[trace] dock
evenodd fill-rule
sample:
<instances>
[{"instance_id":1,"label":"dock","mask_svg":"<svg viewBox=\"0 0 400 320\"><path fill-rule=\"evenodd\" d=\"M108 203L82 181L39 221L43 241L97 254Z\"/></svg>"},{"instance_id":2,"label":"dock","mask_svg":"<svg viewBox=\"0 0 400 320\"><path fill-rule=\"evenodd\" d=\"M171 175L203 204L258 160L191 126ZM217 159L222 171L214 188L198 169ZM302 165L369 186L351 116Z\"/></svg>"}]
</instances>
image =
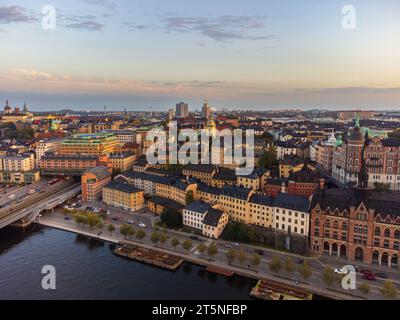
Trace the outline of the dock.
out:
<instances>
[{"instance_id":1,"label":"dock","mask_svg":"<svg viewBox=\"0 0 400 320\"><path fill-rule=\"evenodd\" d=\"M224 276L229 277L230 277L234 275L234 272L230 270L225 269L218 267L209 265L206 270L209 272Z\"/></svg>"},{"instance_id":2,"label":"dock","mask_svg":"<svg viewBox=\"0 0 400 320\"><path fill-rule=\"evenodd\" d=\"M258 299L267 300L312 300L313 294L305 289L294 287L280 283L268 280L260 280L257 284L251 291L250 296Z\"/></svg>"},{"instance_id":3,"label":"dock","mask_svg":"<svg viewBox=\"0 0 400 320\"><path fill-rule=\"evenodd\" d=\"M183 259L179 257L160 251L153 249L146 248L135 245L126 244L116 248L113 252L117 255L130 259L145 263L165 269L173 271L177 270L179 266L183 263Z\"/></svg>"}]
</instances>

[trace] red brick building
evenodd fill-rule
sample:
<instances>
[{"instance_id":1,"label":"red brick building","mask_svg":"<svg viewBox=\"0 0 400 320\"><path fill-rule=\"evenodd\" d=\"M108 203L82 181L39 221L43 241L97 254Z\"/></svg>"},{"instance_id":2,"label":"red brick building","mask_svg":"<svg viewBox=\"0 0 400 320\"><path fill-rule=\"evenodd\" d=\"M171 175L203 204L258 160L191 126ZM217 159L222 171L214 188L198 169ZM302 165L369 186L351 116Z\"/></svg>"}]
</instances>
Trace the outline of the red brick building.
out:
<instances>
[{"instance_id":1,"label":"red brick building","mask_svg":"<svg viewBox=\"0 0 400 320\"><path fill-rule=\"evenodd\" d=\"M317 253L344 257L351 261L362 261L366 263L373 263L399 268L400 228L400 193L391 191L381 192L364 189L329 189L327 190L319 190L314 194L311 209L310 245L313 251Z\"/></svg>"}]
</instances>

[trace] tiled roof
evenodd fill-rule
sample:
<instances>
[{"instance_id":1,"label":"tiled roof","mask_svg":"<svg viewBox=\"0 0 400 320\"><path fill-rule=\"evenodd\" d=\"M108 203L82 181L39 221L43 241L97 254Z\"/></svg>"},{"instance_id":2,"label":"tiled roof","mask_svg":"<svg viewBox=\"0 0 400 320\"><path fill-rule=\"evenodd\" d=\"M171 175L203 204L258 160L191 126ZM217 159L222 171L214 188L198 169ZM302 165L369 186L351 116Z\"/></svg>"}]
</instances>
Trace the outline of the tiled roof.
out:
<instances>
[{"instance_id":1,"label":"tiled roof","mask_svg":"<svg viewBox=\"0 0 400 320\"><path fill-rule=\"evenodd\" d=\"M213 227L217 227L218 225L218 223L224 213L223 211L211 208L212 209L209 209L207 213L203 219L203 223L205 224Z\"/></svg>"},{"instance_id":2,"label":"tiled roof","mask_svg":"<svg viewBox=\"0 0 400 320\"><path fill-rule=\"evenodd\" d=\"M116 190L126 193L135 193L143 191L144 190L139 189L132 185L126 182L124 182L120 179L119 179L111 182L104 187L105 188Z\"/></svg>"},{"instance_id":3,"label":"tiled roof","mask_svg":"<svg viewBox=\"0 0 400 320\"><path fill-rule=\"evenodd\" d=\"M279 193L275 199L274 205L277 207L282 208L304 212L308 212L310 203L308 198L303 196L291 194L283 193Z\"/></svg>"}]
</instances>

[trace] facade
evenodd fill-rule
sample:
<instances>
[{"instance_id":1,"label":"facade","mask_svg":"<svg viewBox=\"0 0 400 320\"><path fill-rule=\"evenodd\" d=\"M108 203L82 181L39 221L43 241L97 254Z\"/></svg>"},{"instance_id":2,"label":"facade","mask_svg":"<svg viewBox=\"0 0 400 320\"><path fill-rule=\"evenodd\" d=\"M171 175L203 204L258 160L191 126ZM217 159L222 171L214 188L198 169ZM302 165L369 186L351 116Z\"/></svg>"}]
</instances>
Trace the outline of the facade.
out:
<instances>
[{"instance_id":1,"label":"facade","mask_svg":"<svg viewBox=\"0 0 400 320\"><path fill-rule=\"evenodd\" d=\"M174 201L182 205L186 205L186 197L187 193L191 191L193 194L194 198L196 198L196 193L197 185L196 183L184 182L179 180L175 180L172 184L170 180L165 180L156 183L155 188L156 186L156 195L160 197L166 198Z\"/></svg>"},{"instance_id":2,"label":"facade","mask_svg":"<svg viewBox=\"0 0 400 320\"><path fill-rule=\"evenodd\" d=\"M352 261L361 261L367 263L372 263L399 268L400 230L400 217L399 213L400 203L400 193L391 191L381 192L371 190L354 188L356 189L338 189L320 190L314 195L311 207L311 249L317 253L344 257Z\"/></svg>"},{"instance_id":3,"label":"facade","mask_svg":"<svg viewBox=\"0 0 400 320\"><path fill-rule=\"evenodd\" d=\"M94 134L76 134L69 138L63 141L60 146L60 155L75 155L98 156L102 156L117 152L118 151L119 143L116 137L113 133L98 133Z\"/></svg>"},{"instance_id":4,"label":"facade","mask_svg":"<svg viewBox=\"0 0 400 320\"><path fill-rule=\"evenodd\" d=\"M111 182L111 175L110 171L107 167L101 166L97 167L91 168L85 171L82 175L81 181L82 191L82 197L83 201L95 201L101 196L102 192L102 188L106 185Z\"/></svg>"},{"instance_id":5,"label":"facade","mask_svg":"<svg viewBox=\"0 0 400 320\"><path fill-rule=\"evenodd\" d=\"M289 156L279 162L279 174L280 178L288 178L291 173L300 171L303 167L305 162L305 160L297 157L295 156Z\"/></svg>"},{"instance_id":6,"label":"facade","mask_svg":"<svg viewBox=\"0 0 400 320\"><path fill-rule=\"evenodd\" d=\"M118 179L109 183L103 187L102 192L102 196L104 204L111 205L117 207L134 212L139 210L143 208L145 204L144 199L144 191L135 187L124 181Z\"/></svg>"},{"instance_id":7,"label":"facade","mask_svg":"<svg viewBox=\"0 0 400 320\"><path fill-rule=\"evenodd\" d=\"M0 182L4 183L23 184L27 184L36 182L40 180L40 176L39 171L35 169L35 157L33 153L25 153L27 154L15 155L4 155L0 156Z\"/></svg>"},{"instance_id":8,"label":"facade","mask_svg":"<svg viewBox=\"0 0 400 320\"><path fill-rule=\"evenodd\" d=\"M213 176L216 172L216 168L211 165L204 165L200 164L196 165L191 164L186 166L183 169L182 174L188 177L193 177L199 180L204 183L209 184L211 184L211 180Z\"/></svg>"},{"instance_id":9,"label":"facade","mask_svg":"<svg viewBox=\"0 0 400 320\"><path fill-rule=\"evenodd\" d=\"M121 172L131 170L136 159L136 155L132 152L125 152L123 153L118 153L110 154L109 157L109 161L110 167Z\"/></svg>"},{"instance_id":10,"label":"facade","mask_svg":"<svg viewBox=\"0 0 400 320\"><path fill-rule=\"evenodd\" d=\"M47 152L58 152L61 144L63 140L61 139L55 139L51 140L40 140L37 145L35 153L36 153L36 165L39 166L39 162L43 155Z\"/></svg>"},{"instance_id":11,"label":"facade","mask_svg":"<svg viewBox=\"0 0 400 320\"><path fill-rule=\"evenodd\" d=\"M50 154L46 154L39 160L39 167L42 174L61 175L80 175L87 169L103 165L107 166L108 162L108 158L106 157L87 156L77 155L63 155L65 156Z\"/></svg>"}]
</instances>

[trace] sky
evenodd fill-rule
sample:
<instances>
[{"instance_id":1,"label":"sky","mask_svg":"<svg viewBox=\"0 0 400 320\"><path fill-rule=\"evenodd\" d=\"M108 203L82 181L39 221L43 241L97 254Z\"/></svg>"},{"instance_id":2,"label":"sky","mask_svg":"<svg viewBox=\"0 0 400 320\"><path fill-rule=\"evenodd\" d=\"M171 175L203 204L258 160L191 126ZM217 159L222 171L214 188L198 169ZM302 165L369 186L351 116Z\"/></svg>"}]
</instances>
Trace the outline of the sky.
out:
<instances>
[{"instance_id":1,"label":"sky","mask_svg":"<svg viewBox=\"0 0 400 320\"><path fill-rule=\"evenodd\" d=\"M102 109L105 104L109 110L166 110L182 100L189 103L190 109L199 109L206 98L215 108L264 110L281 108L328 109L400 109L400 0L204 0L200 1L182 0L28 0L18 1L0 0L0 108L8 98L11 106L22 106L25 100L32 110L55 110L69 108L77 110ZM44 29L41 21L49 16L41 10L47 4L55 9L55 29ZM355 10L355 29L344 28L349 12L343 13L342 8L350 4Z\"/></svg>"}]
</instances>

